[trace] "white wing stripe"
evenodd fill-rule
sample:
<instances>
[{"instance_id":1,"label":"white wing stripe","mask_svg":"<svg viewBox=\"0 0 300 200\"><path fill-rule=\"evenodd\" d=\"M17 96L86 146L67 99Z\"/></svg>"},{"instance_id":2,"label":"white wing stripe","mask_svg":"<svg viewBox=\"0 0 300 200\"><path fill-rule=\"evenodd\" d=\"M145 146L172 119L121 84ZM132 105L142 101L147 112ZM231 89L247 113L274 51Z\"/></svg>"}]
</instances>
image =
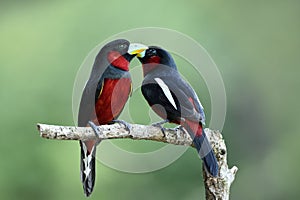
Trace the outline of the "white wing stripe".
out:
<instances>
[{"instance_id":1,"label":"white wing stripe","mask_svg":"<svg viewBox=\"0 0 300 200\"><path fill-rule=\"evenodd\" d=\"M84 165L84 171L86 179L87 179L88 176L91 171L90 163L92 159L92 153L86 157L87 153L87 148L84 142L82 142L83 150L84 150L84 154L85 158L83 159ZM92 151L93 153L94 148L93 146L91 153Z\"/></svg>"},{"instance_id":2,"label":"white wing stripe","mask_svg":"<svg viewBox=\"0 0 300 200\"><path fill-rule=\"evenodd\" d=\"M168 87L164 82L162 79L158 78L154 78L155 82L156 81L163 91L165 95L170 102L177 111L177 107L175 102L170 91Z\"/></svg>"}]
</instances>

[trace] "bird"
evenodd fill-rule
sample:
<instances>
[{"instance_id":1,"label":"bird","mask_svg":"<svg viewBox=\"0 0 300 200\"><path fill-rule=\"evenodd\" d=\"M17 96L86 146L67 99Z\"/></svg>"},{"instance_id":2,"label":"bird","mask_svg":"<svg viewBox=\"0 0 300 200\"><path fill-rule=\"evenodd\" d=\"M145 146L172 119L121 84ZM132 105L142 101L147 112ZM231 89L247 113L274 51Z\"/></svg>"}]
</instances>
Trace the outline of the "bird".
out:
<instances>
[{"instance_id":1,"label":"bird","mask_svg":"<svg viewBox=\"0 0 300 200\"><path fill-rule=\"evenodd\" d=\"M204 109L196 93L189 83L183 79L177 69L176 63L169 52L161 47L153 46L149 46L147 50L144 53L137 56L142 65L144 79L143 80L141 88L142 93L152 110L164 120L160 122L152 125L159 126L163 129L161 125L167 122L178 124L186 130L191 137L200 157L203 161L206 170L215 178L218 174L218 165L216 157L208 140L204 131L205 119Z\"/></svg>"},{"instance_id":2,"label":"bird","mask_svg":"<svg viewBox=\"0 0 300 200\"><path fill-rule=\"evenodd\" d=\"M109 124L115 122L123 109L132 91L132 86L131 77L129 71L129 63L136 55L145 50L147 46L141 44L135 43L130 44L130 42L124 39L118 39L108 43L102 47L96 57L89 77L83 90L79 107L78 120L78 127L86 127L91 126L96 131L95 126L100 125ZM80 160L81 181L83 185L83 189L86 196L90 196L93 190L95 182L95 164L96 148L101 140L96 140L80 141L81 155Z\"/></svg>"}]
</instances>

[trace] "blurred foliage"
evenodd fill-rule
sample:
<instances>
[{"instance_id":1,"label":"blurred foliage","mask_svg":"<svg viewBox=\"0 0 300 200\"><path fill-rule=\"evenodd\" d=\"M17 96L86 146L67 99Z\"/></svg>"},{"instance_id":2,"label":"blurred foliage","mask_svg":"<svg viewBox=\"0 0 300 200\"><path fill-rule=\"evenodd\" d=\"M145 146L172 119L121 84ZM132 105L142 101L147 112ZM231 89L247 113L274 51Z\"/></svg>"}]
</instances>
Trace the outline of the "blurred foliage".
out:
<instances>
[{"instance_id":1,"label":"blurred foliage","mask_svg":"<svg viewBox=\"0 0 300 200\"><path fill-rule=\"evenodd\" d=\"M300 1L231 1L162 1L154 0L146 2L138 1L40 1L29 0L25 1L0 1L0 72L1 126L0 199L42 199L46 200L85 199L79 177L79 147L76 142L47 141L40 138L34 125L38 122L69 125L73 125L71 101L73 82L79 67L88 52L99 43L111 35L127 29L148 26L156 26L174 29L191 36L206 48L220 69L225 83L228 103L226 123L223 132L229 150L229 163L240 168L232 188L232 199L273 199L299 199L298 187L300 176L297 170L300 162L297 158L299 148L299 87L300 17ZM198 199L204 195L200 166L201 161L197 158L195 150L189 149L181 158L167 168L149 174L126 174L111 169L98 162L96 190L90 199ZM210 109L209 97L201 95L208 117ZM193 85L199 85L188 70L185 75ZM139 146L160 146L149 142L138 141ZM128 141L117 141L127 147ZM195 88L198 94L203 89Z\"/></svg>"}]
</instances>

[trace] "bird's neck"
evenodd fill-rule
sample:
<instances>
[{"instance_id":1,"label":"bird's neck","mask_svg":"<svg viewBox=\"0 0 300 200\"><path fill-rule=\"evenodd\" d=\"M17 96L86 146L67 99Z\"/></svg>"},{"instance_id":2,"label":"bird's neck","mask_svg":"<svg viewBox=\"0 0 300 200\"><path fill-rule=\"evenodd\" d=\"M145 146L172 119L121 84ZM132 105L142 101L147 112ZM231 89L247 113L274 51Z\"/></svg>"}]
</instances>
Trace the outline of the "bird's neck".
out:
<instances>
[{"instance_id":1,"label":"bird's neck","mask_svg":"<svg viewBox=\"0 0 300 200\"><path fill-rule=\"evenodd\" d=\"M149 73L155 69L157 69L159 65L160 64L155 63L152 63L148 64L144 64L142 65L143 71L144 78L148 73Z\"/></svg>"},{"instance_id":2,"label":"bird's neck","mask_svg":"<svg viewBox=\"0 0 300 200\"><path fill-rule=\"evenodd\" d=\"M147 74L154 72L155 70L155 73L159 73L164 72L164 73L168 72L171 73L172 71L176 71L177 73L177 69L176 66L169 65L165 65L157 63L147 63L149 64L144 64L142 65L144 78Z\"/></svg>"}]
</instances>

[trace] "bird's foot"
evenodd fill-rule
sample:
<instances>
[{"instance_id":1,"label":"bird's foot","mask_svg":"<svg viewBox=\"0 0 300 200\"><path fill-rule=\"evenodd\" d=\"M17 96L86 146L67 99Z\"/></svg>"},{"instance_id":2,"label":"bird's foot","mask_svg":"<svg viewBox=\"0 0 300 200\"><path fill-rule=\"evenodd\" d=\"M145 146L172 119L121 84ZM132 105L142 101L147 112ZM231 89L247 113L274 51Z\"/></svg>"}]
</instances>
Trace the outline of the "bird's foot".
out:
<instances>
[{"instance_id":1,"label":"bird's foot","mask_svg":"<svg viewBox=\"0 0 300 200\"><path fill-rule=\"evenodd\" d=\"M186 129L181 125L177 127L181 132L186 132Z\"/></svg>"},{"instance_id":2,"label":"bird's foot","mask_svg":"<svg viewBox=\"0 0 300 200\"><path fill-rule=\"evenodd\" d=\"M165 120L151 124L153 126L160 128L163 134L163 138L164 137L166 136L165 131L165 129L162 125L169 122L169 120L165 119L167 120Z\"/></svg>"},{"instance_id":3,"label":"bird's foot","mask_svg":"<svg viewBox=\"0 0 300 200\"><path fill-rule=\"evenodd\" d=\"M125 121L123 120L112 120L112 123L119 123L123 125L124 125L125 128L129 133L131 129L131 125Z\"/></svg>"},{"instance_id":4,"label":"bird's foot","mask_svg":"<svg viewBox=\"0 0 300 200\"><path fill-rule=\"evenodd\" d=\"M100 138L100 130L99 132L98 127L94 122L90 121L88 122L90 126L93 130L97 138L97 143L99 143L101 139Z\"/></svg>"}]
</instances>

